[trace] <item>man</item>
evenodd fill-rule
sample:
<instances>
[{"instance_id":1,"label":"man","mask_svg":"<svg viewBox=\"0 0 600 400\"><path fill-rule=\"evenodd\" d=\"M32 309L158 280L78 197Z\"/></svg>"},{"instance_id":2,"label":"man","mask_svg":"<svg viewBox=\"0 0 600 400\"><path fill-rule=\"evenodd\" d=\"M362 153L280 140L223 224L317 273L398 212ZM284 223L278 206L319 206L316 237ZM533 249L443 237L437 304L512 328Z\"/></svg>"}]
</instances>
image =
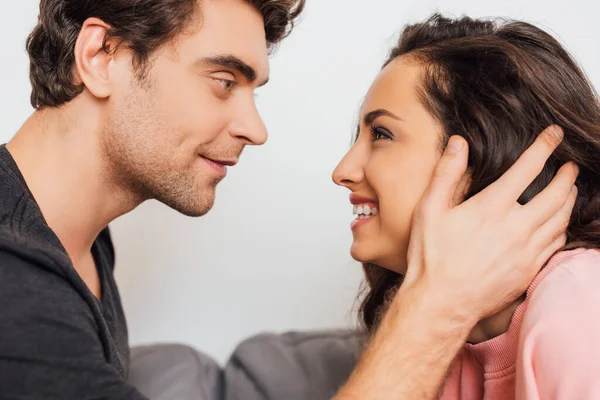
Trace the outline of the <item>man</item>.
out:
<instances>
[{"instance_id":1,"label":"man","mask_svg":"<svg viewBox=\"0 0 600 400\"><path fill-rule=\"evenodd\" d=\"M188 216L202 216L213 206L216 184L225 177L227 168L237 162L245 146L263 144L268 136L254 104L254 90L269 80L268 51L285 36L304 5L304 0L106 0L101 2L73 0L41 0L40 20L26 43L31 61L32 105L37 109L6 147L0 147L0 365L0 392L4 398L35 399L145 399L127 380L129 354L126 325L113 275L114 255L107 224L149 199L155 199ZM432 398L457 351L476 319L489 314L521 294L551 252L565 239L561 235L572 204L567 199L577 171L569 167L538 197L537 208L516 207L516 192L525 189L560 140L548 130L510 172L475 200L456 207L450 202L466 166L466 147L449 146L416 219L412 243L411 272L352 377L338 396L343 399ZM493 244L483 240L491 232L511 232ZM469 254L453 245L460 234L460 243L473 243ZM523 237L536 237L530 246L524 246ZM485 210L491 207L499 212L492 216Z\"/></svg>"}]
</instances>

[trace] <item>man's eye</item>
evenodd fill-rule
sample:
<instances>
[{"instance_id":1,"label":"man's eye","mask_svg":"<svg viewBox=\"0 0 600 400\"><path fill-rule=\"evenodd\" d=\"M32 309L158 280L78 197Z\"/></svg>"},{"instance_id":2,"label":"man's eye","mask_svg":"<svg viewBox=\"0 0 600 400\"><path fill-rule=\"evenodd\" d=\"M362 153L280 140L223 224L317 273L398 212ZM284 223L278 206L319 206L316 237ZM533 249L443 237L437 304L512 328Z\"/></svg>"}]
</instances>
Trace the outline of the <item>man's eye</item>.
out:
<instances>
[{"instance_id":1,"label":"man's eye","mask_svg":"<svg viewBox=\"0 0 600 400\"><path fill-rule=\"evenodd\" d=\"M216 79L217 82L221 85L224 90L228 92L232 90L234 87L236 83L236 82L229 80L220 79Z\"/></svg>"}]
</instances>

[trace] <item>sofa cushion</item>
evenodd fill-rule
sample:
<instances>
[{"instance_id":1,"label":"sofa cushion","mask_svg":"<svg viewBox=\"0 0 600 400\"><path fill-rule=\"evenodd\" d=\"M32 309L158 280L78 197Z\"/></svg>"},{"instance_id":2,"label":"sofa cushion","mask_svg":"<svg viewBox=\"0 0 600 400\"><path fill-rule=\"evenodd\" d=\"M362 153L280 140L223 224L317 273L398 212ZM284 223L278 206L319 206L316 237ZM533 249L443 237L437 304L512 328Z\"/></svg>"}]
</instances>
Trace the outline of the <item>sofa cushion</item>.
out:
<instances>
[{"instance_id":1,"label":"sofa cushion","mask_svg":"<svg viewBox=\"0 0 600 400\"><path fill-rule=\"evenodd\" d=\"M239 345L224 369L225 400L329 400L345 382L356 364L363 340L362 335L351 331L324 331L308 333L291 332L284 334L263 334L250 338Z\"/></svg>"},{"instance_id":2,"label":"sofa cushion","mask_svg":"<svg viewBox=\"0 0 600 400\"><path fill-rule=\"evenodd\" d=\"M189 346L174 344L162 344L136 347L132 348L131 353L129 382L151 400L219 400L223 398L222 383L222 372L219 365L210 357L199 352Z\"/></svg>"}]
</instances>

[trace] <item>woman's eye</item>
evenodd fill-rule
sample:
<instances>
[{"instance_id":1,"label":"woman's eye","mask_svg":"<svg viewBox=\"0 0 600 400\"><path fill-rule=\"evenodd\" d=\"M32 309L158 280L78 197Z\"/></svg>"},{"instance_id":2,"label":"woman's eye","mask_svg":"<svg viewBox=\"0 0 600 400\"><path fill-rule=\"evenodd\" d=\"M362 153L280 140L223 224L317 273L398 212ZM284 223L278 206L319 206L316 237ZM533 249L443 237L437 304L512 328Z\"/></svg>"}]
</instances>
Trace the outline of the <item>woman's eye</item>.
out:
<instances>
[{"instance_id":1,"label":"woman's eye","mask_svg":"<svg viewBox=\"0 0 600 400\"><path fill-rule=\"evenodd\" d=\"M372 126L371 129L371 133L373 141L382 140L392 140L393 136L387 129L379 127Z\"/></svg>"}]
</instances>

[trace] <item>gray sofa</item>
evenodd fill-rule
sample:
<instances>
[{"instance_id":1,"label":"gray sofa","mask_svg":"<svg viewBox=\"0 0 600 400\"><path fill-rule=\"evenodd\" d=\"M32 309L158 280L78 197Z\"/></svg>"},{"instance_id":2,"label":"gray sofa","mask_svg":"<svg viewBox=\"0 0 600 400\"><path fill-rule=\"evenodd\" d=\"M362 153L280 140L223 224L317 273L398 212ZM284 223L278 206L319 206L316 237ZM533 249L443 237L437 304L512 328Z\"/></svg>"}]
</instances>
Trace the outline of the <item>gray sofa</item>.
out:
<instances>
[{"instance_id":1,"label":"gray sofa","mask_svg":"<svg viewBox=\"0 0 600 400\"><path fill-rule=\"evenodd\" d=\"M152 400L329 400L347 379L355 365L363 340L359 333L348 331L323 331L306 333L294 332L282 334L263 334L250 338L239 345L225 366L221 367L212 358L187 346L179 345L157 345L132 348L130 382Z\"/></svg>"}]
</instances>

